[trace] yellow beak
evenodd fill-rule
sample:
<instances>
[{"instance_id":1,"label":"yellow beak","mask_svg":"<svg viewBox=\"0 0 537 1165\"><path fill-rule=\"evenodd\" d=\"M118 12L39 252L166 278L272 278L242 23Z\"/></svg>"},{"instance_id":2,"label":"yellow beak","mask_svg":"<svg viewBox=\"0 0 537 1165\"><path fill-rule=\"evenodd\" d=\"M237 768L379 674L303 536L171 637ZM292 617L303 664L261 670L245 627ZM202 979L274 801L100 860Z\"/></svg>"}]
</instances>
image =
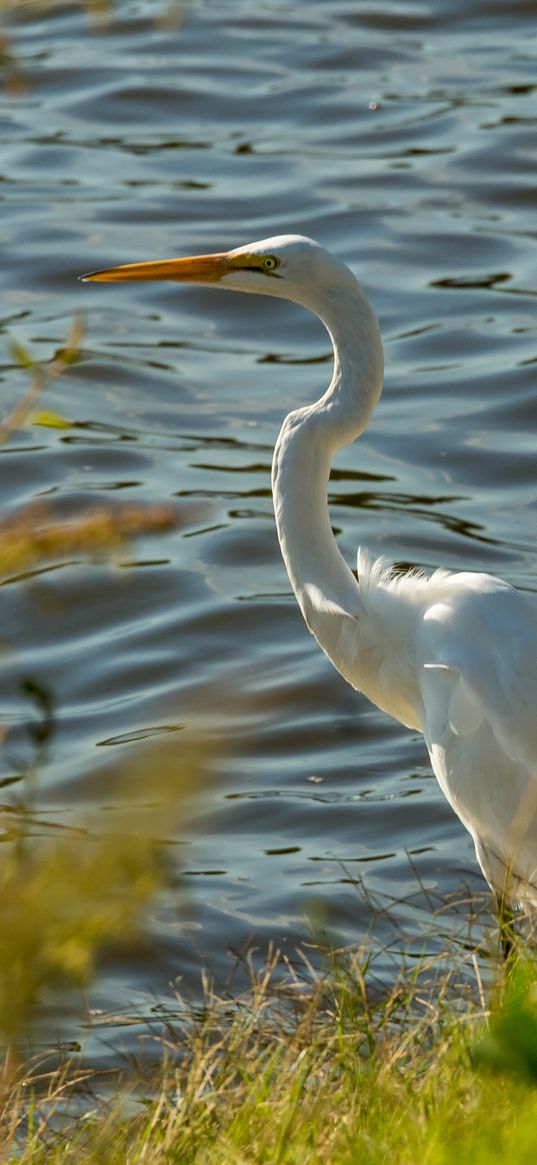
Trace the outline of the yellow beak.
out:
<instances>
[{"instance_id":1,"label":"yellow beak","mask_svg":"<svg viewBox=\"0 0 537 1165\"><path fill-rule=\"evenodd\" d=\"M89 273L80 277L82 281L120 282L127 281L163 281L209 283L218 282L233 266L232 256L227 252L159 261L153 261L121 265Z\"/></svg>"}]
</instances>

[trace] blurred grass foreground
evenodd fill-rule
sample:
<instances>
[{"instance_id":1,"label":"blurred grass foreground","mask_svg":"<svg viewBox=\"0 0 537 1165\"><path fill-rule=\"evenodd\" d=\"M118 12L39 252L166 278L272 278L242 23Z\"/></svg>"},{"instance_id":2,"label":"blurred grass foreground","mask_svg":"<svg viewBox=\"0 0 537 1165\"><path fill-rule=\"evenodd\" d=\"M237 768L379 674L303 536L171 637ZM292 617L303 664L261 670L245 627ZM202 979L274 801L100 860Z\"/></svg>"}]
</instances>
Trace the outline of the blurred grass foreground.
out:
<instances>
[{"instance_id":1,"label":"blurred grass foreground","mask_svg":"<svg viewBox=\"0 0 537 1165\"><path fill-rule=\"evenodd\" d=\"M166 878L162 838L193 779L199 778L201 748L191 744L173 752L162 748L141 754L126 774L113 771L108 782L109 797L120 797L123 808L115 817L116 825L104 834L89 818L75 828L56 826L51 832L41 821L36 805L40 766L44 764L54 729L53 695L30 677L23 683L24 693L34 702L39 718L29 729L34 755L30 767L5 774L0 782L4 795L0 810L0 1027L5 1055L4 1085L21 1060L21 1047L31 1044L33 1021L44 989L60 992L66 987L86 988L102 946L132 944L142 926L144 909ZM22 578L39 564L75 555L111 558L135 535L166 531L178 526L178 513L170 506L120 506L95 508L61 519L50 506L30 504L0 523L0 584ZM34 409L44 389L78 359L84 331L79 319L72 326L64 346L45 364L35 362L28 350L12 341L12 358L28 374L29 387L0 424L0 446L26 423L64 425L63 419L49 414L37 414Z\"/></svg>"},{"instance_id":2,"label":"blurred grass foreground","mask_svg":"<svg viewBox=\"0 0 537 1165\"><path fill-rule=\"evenodd\" d=\"M169 883L166 836L182 819L185 795L204 780L207 750L198 743L141 755L118 779L124 806L107 832L89 818L56 834L44 828L36 806L39 771L55 726L49 694L29 680L27 692L41 713L33 732L35 759L29 771L10 774L2 782L0 869L0 1160L27 1165L143 1165L358 1165L471 1163L475 1165L533 1165L537 1159L537 975L530 949L519 942L518 953L506 970L492 950L476 950L473 943L453 940L439 956L400 951L392 985L378 986L371 941L356 951L316 951L313 965L302 951L291 964L274 951L263 965L247 954L248 986L218 994L206 980L196 1008L179 1001L163 1022L156 1059L131 1062L124 1074L101 1075L49 1044L47 1053L36 1056L34 1034L44 999L62 1001L89 988L102 951L119 944L126 950L143 940L148 905ZM176 521L167 511L118 507L58 521L53 513L32 509L13 515L0 531L0 574L6 581L42 560L66 553L111 554L129 537ZM0 442L32 415L36 423L62 424L60 419L31 414L43 387L76 357L80 330L46 369L35 367L26 353L17 353L31 375L29 392L0 427Z\"/></svg>"}]
</instances>

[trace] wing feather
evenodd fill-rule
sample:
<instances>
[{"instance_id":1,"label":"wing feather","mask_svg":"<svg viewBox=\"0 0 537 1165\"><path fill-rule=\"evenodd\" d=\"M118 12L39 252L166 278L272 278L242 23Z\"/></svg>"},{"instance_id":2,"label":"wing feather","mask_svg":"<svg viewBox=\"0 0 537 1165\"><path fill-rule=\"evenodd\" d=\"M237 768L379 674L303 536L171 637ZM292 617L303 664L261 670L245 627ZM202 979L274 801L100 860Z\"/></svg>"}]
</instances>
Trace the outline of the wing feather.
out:
<instances>
[{"instance_id":1,"label":"wing feather","mask_svg":"<svg viewBox=\"0 0 537 1165\"><path fill-rule=\"evenodd\" d=\"M424 711L424 732L435 774L447 798L473 836L484 874L497 891L504 893L506 879L511 880L511 897L537 905L537 634L537 612L531 600L502 582L485 576L453 576L453 591L425 610L420 638L422 695Z\"/></svg>"}]
</instances>

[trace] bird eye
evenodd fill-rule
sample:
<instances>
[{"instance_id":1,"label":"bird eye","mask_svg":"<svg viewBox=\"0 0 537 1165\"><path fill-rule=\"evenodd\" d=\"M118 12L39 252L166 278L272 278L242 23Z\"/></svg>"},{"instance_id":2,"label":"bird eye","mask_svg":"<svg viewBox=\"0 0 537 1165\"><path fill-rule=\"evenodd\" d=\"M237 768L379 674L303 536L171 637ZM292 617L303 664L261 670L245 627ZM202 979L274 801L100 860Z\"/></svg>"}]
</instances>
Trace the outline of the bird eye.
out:
<instances>
[{"instance_id":1,"label":"bird eye","mask_svg":"<svg viewBox=\"0 0 537 1165\"><path fill-rule=\"evenodd\" d=\"M263 261L263 266L265 270L274 270L279 264L278 259L274 256L266 256Z\"/></svg>"}]
</instances>

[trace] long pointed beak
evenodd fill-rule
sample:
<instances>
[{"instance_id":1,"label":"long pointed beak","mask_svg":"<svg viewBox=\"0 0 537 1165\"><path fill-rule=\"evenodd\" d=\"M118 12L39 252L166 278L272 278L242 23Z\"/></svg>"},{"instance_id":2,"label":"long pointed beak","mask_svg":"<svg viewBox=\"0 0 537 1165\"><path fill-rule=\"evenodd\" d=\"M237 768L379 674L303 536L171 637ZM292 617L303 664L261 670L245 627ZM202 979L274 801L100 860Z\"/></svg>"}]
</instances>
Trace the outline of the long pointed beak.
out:
<instances>
[{"instance_id":1,"label":"long pointed beak","mask_svg":"<svg viewBox=\"0 0 537 1165\"><path fill-rule=\"evenodd\" d=\"M121 265L88 273L80 277L81 281L121 282L126 281L163 281L209 283L217 282L232 268L231 255L227 252L159 261L153 261Z\"/></svg>"}]
</instances>

